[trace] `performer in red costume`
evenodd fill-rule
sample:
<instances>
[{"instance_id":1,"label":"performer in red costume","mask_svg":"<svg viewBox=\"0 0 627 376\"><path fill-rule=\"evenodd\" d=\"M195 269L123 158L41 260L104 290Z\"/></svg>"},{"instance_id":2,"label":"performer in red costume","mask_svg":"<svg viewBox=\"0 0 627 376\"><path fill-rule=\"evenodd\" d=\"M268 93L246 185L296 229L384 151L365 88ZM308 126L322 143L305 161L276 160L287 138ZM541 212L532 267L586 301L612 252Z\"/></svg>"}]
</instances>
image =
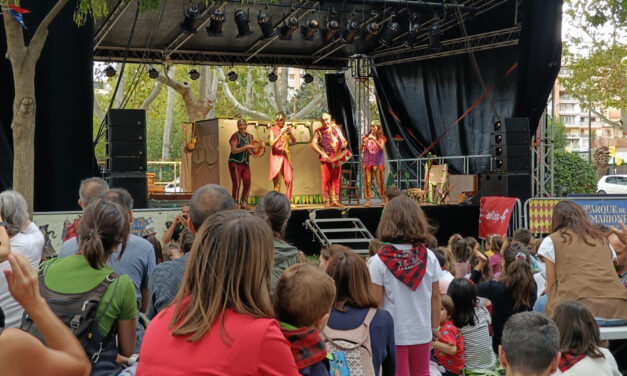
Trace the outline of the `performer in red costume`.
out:
<instances>
[{"instance_id":1,"label":"performer in red costume","mask_svg":"<svg viewBox=\"0 0 627 376\"><path fill-rule=\"evenodd\" d=\"M371 123L370 132L362 138L360 149L363 153L362 169L365 176L365 190L366 202L364 206L370 206L372 178L374 174L383 206L386 202L386 198L384 194L384 185L383 181L384 165L384 150L386 138L383 134L379 120Z\"/></svg>"},{"instance_id":2,"label":"performer in red costume","mask_svg":"<svg viewBox=\"0 0 627 376\"><path fill-rule=\"evenodd\" d=\"M347 146L347 142L338 126L332 120L330 114L324 113L321 118L322 126L315 131L313 139L311 143L312 148L320 155L319 159L321 163L322 191L325 207L333 206L338 208L343 206L339 201L340 190L341 168L337 160L340 155Z\"/></svg>"},{"instance_id":3,"label":"performer in red costume","mask_svg":"<svg viewBox=\"0 0 627 376\"><path fill-rule=\"evenodd\" d=\"M239 119L237 123L238 131L233 134L229 140L231 151L228 160L229 170L232 182L232 196L237 206L243 209L250 209L247 204L248 195L250 190L251 180L251 174L249 164L249 151L255 147L252 143L254 137L250 134L246 132L247 125L245 120ZM239 197L239 190L242 186L241 201Z\"/></svg>"},{"instance_id":4,"label":"performer in red costume","mask_svg":"<svg viewBox=\"0 0 627 376\"><path fill-rule=\"evenodd\" d=\"M293 170L291 162L291 158L289 148L290 143L295 144L296 140L291 128L285 125L285 115L279 114L274 125L270 129L270 145L271 149L270 160L270 171L269 180L273 181L275 191L279 192L281 185L281 174L286 186L286 197L291 201L292 192ZM292 208L296 206L291 204Z\"/></svg>"}]
</instances>

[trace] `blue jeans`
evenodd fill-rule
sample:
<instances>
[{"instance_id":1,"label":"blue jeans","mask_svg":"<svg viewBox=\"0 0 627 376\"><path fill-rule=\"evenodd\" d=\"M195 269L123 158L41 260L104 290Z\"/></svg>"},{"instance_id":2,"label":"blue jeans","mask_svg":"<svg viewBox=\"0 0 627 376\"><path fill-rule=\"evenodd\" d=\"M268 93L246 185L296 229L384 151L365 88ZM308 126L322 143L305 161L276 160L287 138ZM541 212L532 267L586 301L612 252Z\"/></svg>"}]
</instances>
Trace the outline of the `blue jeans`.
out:
<instances>
[{"instance_id":1,"label":"blue jeans","mask_svg":"<svg viewBox=\"0 0 627 376\"><path fill-rule=\"evenodd\" d=\"M537 298L535 305L534 303L533 311L535 312L544 313L545 311L545 307L547 303L548 299L548 295L542 295Z\"/></svg>"},{"instance_id":2,"label":"blue jeans","mask_svg":"<svg viewBox=\"0 0 627 376\"><path fill-rule=\"evenodd\" d=\"M595 319L600 327L610 327L623 326L627 326L627 320L625 319L609 319L595 318Z\"/></svg>"}]
</instances>

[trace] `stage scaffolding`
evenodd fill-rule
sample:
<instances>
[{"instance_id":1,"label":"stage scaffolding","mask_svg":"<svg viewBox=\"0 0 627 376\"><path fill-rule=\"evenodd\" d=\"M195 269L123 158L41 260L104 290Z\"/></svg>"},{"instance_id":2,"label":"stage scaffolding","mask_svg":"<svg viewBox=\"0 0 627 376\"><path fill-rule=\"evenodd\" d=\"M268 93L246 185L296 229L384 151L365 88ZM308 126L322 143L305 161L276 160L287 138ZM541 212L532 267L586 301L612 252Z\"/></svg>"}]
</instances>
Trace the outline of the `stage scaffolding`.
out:
<instances>
[{"instance_id":1,"label":"stage scaffolding","mask_svg":"<svg viewBox=\"0 0 627 376\"><path fill-rule=\"evenodd\" d=\"M554 190L554 130L553 123L549 122L549 118L545 109L536 132L535 139L532 149L531 163L532 169L532 197L553 197L555 193Z\"/></svg>"}]
</instances>

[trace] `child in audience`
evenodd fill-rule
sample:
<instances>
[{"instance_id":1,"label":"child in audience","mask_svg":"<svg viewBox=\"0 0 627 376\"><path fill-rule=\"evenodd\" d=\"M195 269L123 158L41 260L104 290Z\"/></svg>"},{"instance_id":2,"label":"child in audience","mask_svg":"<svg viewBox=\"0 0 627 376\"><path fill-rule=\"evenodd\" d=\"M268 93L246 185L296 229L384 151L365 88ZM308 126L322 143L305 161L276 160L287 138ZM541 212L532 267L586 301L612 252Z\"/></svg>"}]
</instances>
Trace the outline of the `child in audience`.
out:
<instances>
[{"instance_id":1,"label":"child in audience","mask_svg":"<svg viewBox=\"0 0 627 376\"><path fill-rule=\"evenodd\" d=\"M434 355L440 365L446 369L445 373L441 376L448 376L459 375L464 369L464 363L465 359L464 350L464 342L463 338L459 333L457 329L453 324L451 320L454 310L454 305L452 300L448 295L442 294L441 299L440 324L439 338L433 341Z\"/></svg>"},{"instance_id":2,"label":"child in audience","mask_svg":"<svg viewBox=\"0 0 627 376\"><path fill-rule=\"evenodd\" d=\"M178 241L170 241L164 245L162 249L163 257L164 262L173 260L179 258L183 256L183 253L179 244Z\"/></svg>"},{"instance_id":3,"label":"child in audience","mask_svg":"<svg viewBox=\"0 0 627 376\"><path fill-rule=\"evenodd\" d=\"M608 349L601 347L601 343L598 325L590 311L581 303L573 301L565 301L556 306L553 318L557 325L560 335L560 345L561 357L558 369L553 375L586 376L590 375L601 376L621 376L614 358Z\"/></svg>"},{"instance_id":4,"label":"child in audience","mask_svg":"<svg viewBox=\"0 0 627 376\"><path fill-rule=\"evenodd\" d=\"M448 269L450 263L447 263L446 254L445 255L446 249L443 247L439 247L432 251L437 258L442 270L443 276L439 281L440 293L445 294L451 281L455 278Z\"/></svg>"},{"instance_id":5,"label":"child in audience","mask_svg":"<svg viewBox=\"0 0 627 376\"><path fill-rule=\"evenodd\" d=\"M337 254L343 251L352 251L352 249L348 247L337 244L332 244L322 248L320 252L319 261L319 267L322 271L326 271L330 259Z\"/></svg>"},{"instance_id":6,"label":"child in audience","mask_svg":"<svg viewBox=\"0 0 627 376\"><path fill-rule=\"evenodd\" d=\"M369 265L369 261L371 257L375 255L381 248L383 244L382 243L379 239L375 238L369 242L368 254L368 258L367 256L366 261L367 265Z\"/></svg>"},{"instance_id":7,"label":"child in audience","mask_svg":"<svg viewBox=\"0 0 627 376\"><path fill-rule=\"evenodd\" d=\"M154 233L142 237L145 239L150 242L153 247L155 256L156 264L160 264L164 261L163 256L163 252L162 247L160 241L156 238Z\"/></svg>"},{"instance_id":8,"label":"child in audience","mask_svg":"<svg viewBox=\"0 0 627 376\"><path fill-rule=\"evenodd\" d=\"M489 264L492 269L494 276L497 277L500 273L501 257L500 253L505 239L498 234L490 234L486 239L486 254L489 259ZM491 255L487 255L490 251Z\"/></svg>"},{"instance_id":9,"label":"child in audience","mask_svg":"<svg viewBox=\"0 0 627 376\"><path fill-rule=\"evenodd\" d=\"M497 370L497 359L492 349L492 341L489 330L489 326L491 322L490 314L486 308L478 306L477 290L474 284L470 280L459 278L452 281L448 290L448 294L452 299L454 306L454 310L452 316L452 322L458 329L464 340L465 364L466 369L473 372L493 372Z\"/></svg>"},{"instance_id":10,"label":"child in audience","mask_svg":"<svg viewBox=\"0 0 627 376\"><path fill-rule=\"evenodd\" d=\"M275 314L284 336L290 343L293 356L300 374L304 376L329 376L329 365L326 349L320 333L327 323L332 306L335 300L336 290L334 280L323 271L311 264L297 264L288 268L281 274L274 292L273 303Z\"/></svg>"},{"instance_id":11,"label":"child in audience","mask_svg":"<svg viewBox=\"0 0 627 376\"><path fill-rule=\"evenodd\" d=\"M496 234L489 234L485 239L486 243L485 244L485 253L488 258L489 258L495 254L499 250L501 245L499 242L502 242L501 237L500 235ZM495 244L498 243L500 244Z\"/></svg>"},{"instance_id":12,"label":"child in audience","mask_svg":"<svg viewBox=\"0 0 627 376\"><path fill-rule=\"evenodd\" d=\"M471 253L468 249L467 244L465 240L462 236L458 234L454 234L449 240L449 248L455 258L455 270L454 274L456 278L463 278L470 273L470 266L469 262Z\"/></svg>"}]
</instances>

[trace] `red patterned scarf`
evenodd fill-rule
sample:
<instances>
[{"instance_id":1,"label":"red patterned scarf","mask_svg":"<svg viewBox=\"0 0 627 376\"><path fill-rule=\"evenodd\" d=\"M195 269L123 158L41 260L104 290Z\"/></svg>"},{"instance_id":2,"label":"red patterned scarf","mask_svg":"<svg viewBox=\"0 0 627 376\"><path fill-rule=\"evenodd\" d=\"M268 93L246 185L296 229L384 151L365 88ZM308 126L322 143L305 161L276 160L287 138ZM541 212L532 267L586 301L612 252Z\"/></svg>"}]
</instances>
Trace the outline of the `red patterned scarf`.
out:
<instances>
[{"instance_id":1,"label":"red patterned scarf","mask_svg":"<svg viewBox=\"0 0 627 376\"><path fill-rule=\"evenodd\" d=\"M314 328L305 327L294 329L291 325L279 322L283 334L290 343L291 350L299 370L317 363L325 359L327 354L325 345L321 338L318 330Z\"/></svg>"},{"instance_id":2,"label":"red patterned scarf","mask_svg":"<svg viewBox=\"0 0 627 376\"><path fill-rule=\"evenodd\" d=\"M427 264L427 250L424 245L417 243L409 250L404 251L396 248L390 244L386 244L379 250L378 255L381 260L392 273L395 277L409 287L413 292L417 289L421 282L425 273Z\"/></svg>"},{"instance_id":3,"label":"red patterned scarf","mask_svg":"<svg viewBox=\"0 0 627 376\"><path fill-rule=\"evenodd\" d=\"M578 355L571 352L564 352L566 353L562 353L560 359L559 364L559 368L561 372L564 372L569 369L586 356L583 354Z\"/></svg>"}]
</instances>

